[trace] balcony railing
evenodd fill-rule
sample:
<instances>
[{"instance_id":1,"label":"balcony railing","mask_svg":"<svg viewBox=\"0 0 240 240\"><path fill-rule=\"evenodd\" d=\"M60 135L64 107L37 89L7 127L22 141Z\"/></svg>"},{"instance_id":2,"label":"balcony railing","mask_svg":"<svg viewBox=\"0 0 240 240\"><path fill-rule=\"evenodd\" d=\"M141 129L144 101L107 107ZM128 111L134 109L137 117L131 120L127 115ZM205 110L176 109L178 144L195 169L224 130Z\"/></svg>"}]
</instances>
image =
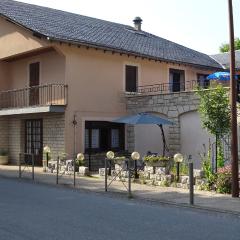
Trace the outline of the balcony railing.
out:
<instances>
[{"instance_id":1,"label":"balcony railing","mask_svg":"<svg viewBox=\"0 0 240 240\"><path fill-rule=\"evenodd\" d=\"M50 84L48 85L36 86L22 89L5 91L0 92L0 109L21 108L39 106L50 106L52 105L63 106L67 104L67 86L63 84Z\"/></svg>"},{"instance_id":2,"label":"balcony railing","mask_svg":"<svg viewBox=\"0 0 240 240\"><path fill-rule=\"evenodd\" d=\"M194 90L199 86L199 82L197 80L193 80L191 81L187 81L183 83L165 83L150 85L138 86L137 94L138 93L144 94L159 93L168 93L179 92L190 91ZM206 88L210 85L209 84L206 80L206 82L202 82L200 85L201 87Z\"/></svg>"}]
</instances>

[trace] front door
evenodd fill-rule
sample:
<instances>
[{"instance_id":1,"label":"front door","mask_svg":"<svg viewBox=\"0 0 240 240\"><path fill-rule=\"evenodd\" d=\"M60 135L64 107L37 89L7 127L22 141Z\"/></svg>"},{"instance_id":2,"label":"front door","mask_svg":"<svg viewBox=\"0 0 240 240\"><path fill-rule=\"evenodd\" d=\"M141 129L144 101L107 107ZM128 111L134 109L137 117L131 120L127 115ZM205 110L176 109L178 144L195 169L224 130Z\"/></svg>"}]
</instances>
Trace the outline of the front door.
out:
<instances>
[{"instance_id":1,"label":"front door","mask_svg":"<svg viewBox=\"0 0 240 240\"><path fill-rule=\"evenodd\" d=\"M34 106L39 105L39 90L40 68L40 64L41 63L37 62L29 65L29 85L30 89L29 96L29 104L30 106Z\"/></svg>"},{"instance_id":2,"label":"front door","mask_svg":"<svg viewBox=\"0 0 240 240\"><path fill-rule=\"evenodd\" d=\"M25 153L30 154L34 154L35 156L35 164L38 165L42 165L43 145L43 133L42 120L40 119L36 119L38 120L26 120L25 123Z\"/></svg>"}]
</instances>

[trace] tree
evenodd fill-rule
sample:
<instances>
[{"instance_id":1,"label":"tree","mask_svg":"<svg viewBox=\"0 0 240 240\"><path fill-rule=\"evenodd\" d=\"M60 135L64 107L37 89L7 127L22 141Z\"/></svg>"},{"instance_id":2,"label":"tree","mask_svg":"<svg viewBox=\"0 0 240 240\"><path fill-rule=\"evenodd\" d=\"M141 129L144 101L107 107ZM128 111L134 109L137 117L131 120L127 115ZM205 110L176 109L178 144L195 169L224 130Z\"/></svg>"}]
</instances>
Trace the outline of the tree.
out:
<instances>
[{"instance_id":1,"label":"tree","mask_svg":"<svg viewBox=\"0 0 240 240\"><path fill-rule=\"evenodd\" d=\"M198 110L200 114L201 119L203 128L207 129L208 132L216 137L216 166L220 166L224 163L220 160L219 154L221 156L222 147L219 141L222 137L230 132L230 107L228 95L228 90L220 84L214 84L208 89L198 89L197 93L200 98L200 104ZM217 161L219 158L219 162ZM217 151L220 150L220 152Z\"/></svg>"},{"instance_id":2,"label":"tree","mask_svg":"<svg viewBox=\"0 0 240 240\"><path fill-rule=\"evenodd\" d=\"M228 43L223 43L220 47L220 52L222 53L229 52L230 51L230 47ZM235 50L240 50L240 38L236 38L235 41Z\"/></svg>"}]
</instances>

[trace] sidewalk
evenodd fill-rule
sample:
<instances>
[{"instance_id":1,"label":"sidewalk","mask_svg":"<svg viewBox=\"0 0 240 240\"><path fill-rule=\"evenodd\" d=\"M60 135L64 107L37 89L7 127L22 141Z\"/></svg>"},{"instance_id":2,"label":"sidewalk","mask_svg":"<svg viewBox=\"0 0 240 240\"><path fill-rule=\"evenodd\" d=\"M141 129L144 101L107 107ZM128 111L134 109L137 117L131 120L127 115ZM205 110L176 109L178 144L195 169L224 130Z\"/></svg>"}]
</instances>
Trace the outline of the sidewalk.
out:
<instances>
[{"instance_id":1,"label":"sidewalk","mask_svg":"<svg viewBox=\"0 0 240 240\"><path fill-rule=\"evenodd\" d=\"M133 183L132 186L132 193L134 198L151 201L163 203L172 204L180 206L189 206L189 190L169 187L150 186ZM240 198L235 199L228 195L214 193L203 191L195 191L195 203L194 207L196 208L215 211L221 212L225 212L240 215ZM100 193L104 193L104 179L95 177L76 177L76 188L79 189ZM41 167L35 167L35 182L53 185L56 185L56 174L47 173L43 173ZM0 166L0 177L18 178L18 166ZM119 193L123 196L127 197L127 193L125 188L122 183L118 181L114 181L110 187L108 192L115 193ZM67 176L63 175L65 176L59 178L59 185L63 185L73 187L73 176ZM31 168L27 171L22 174L22 179L31 179Z\"/></svg>"}]
</instances>

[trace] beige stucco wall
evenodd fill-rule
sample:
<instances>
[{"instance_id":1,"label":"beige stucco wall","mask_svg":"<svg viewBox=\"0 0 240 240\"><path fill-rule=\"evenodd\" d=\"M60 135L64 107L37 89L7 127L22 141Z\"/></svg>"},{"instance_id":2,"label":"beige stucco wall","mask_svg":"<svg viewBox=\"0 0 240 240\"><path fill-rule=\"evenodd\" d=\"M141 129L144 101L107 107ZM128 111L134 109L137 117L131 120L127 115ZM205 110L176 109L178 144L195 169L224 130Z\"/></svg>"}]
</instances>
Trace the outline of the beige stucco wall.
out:
<instances>
[{"instance_id":1,"label":"beige stucco wall","mask_svg":"<svg viewBox=\"0 0 240 240\"><path fill-rule=\"evenodd\" d=\"M32 33L16 25L9 22L8 22L1 17L0 18L0 49L0 59L3 59L12 56L31 51L35 49L39 49L43 47L48 46L48 42L45 42L35 37L33 37Z\"/></svg>"},{"instance_id":2,"label":"beige stucco wall","mask_svg":"<svg viewBox=\"0 0 240 240\"><path fill-rule=\"evenodd\" d=\"M162 156L163 150L163 142L160 128L156 125L135 125L134 128L135 146L135 150L139 152L141 156L142 157L146 155L149 150L153 153L157 153ZM163 126L166 142L167 143L168 143L169 131L169 127L167 126Z\"/></svg>"},{"instance_id":3,"label":"beige stucco wall","mask_svg":"<svg viewBox=\"0 0 240 240\"><path fill-rule=\"evenodd\" d=\"M202 126L199 114L197 111L191 111L180 115L180 130L181 148L180 152L184 155L188 157L190 155L191 155L194 162L194 167L197 168L201 168L202 164L202 160L204 160L200 157L203 156L203 153L208 151L209 147L209 143L211 144L215 142L214 138L215 137L207 133L206 129L203 129Z\"/></svg>"},{"instance_id":4,"label":"beige stucco wall","mask_svg":"<svg viewBox=\"0 0 240 240\"><path fill-rule=\"evenodd\" d=\"M5 90L9 89L10 85L9 87L9 80L8 82L9 77L9 73L8 64L4 62L0 61L0 90Z\"/></svg>"},{"instance_id":5,"label":"beige stucco wall","mask_svg":"<svg viewBox=\"0 0 240 240\"><path fill-rule=\"evenodd\" d=\"M30 57L15 61L8 63L9 67L9 75L10 89L18 89L22 88L29 87L29 63L40 62L40 85L43 85L51 83L65 83L65 60L64 56L59 55L56 51L49 51L51 52L44 53L34 57Z\"/></svg>"}]
</instances>

